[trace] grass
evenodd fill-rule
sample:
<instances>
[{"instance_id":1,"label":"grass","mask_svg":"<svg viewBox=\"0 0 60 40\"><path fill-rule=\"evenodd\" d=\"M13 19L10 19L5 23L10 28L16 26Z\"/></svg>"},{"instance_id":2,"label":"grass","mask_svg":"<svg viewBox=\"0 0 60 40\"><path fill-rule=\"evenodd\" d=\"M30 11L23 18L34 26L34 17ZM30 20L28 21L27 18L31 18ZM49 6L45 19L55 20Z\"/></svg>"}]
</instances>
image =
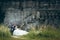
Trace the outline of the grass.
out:
<instances>
[{"instance_id":1,"label":"grass","mask_svg":"<svg viewBox=\"0 0 60 40\"><path fill-rule=\"evenodd\" d=\"M11 35L8 28L6 28L8 27L4 25L0 25L0 40L60 40L60 29L57 29L53 27L49 26L44 29L40 30L40 29L36 31L35 29L30 31L29 34L22 36L18 37L20 38L15 38L11 37ZM41 33L41 31L42 31L42 32Z\"/></svg>"}]
</instances>

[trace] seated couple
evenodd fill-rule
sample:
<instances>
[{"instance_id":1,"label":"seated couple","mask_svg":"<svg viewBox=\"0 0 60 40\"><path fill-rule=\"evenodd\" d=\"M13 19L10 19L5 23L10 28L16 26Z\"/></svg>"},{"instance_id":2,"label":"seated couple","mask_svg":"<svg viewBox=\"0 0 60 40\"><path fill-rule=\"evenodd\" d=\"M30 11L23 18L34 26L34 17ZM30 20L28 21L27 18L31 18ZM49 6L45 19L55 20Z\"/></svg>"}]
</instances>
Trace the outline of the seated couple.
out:
<instances>
[{"instance_id":1,"label":"seated couple","mask_svg":"<svg viewBox=\"0 0 60 40\"><path fill-rule=\"evenodd\" d=\"M20 29L19 26L13 26L11 30L12 35L15 36L19 36L28 34L28 32Z\"/></svg>"}]
</instances>

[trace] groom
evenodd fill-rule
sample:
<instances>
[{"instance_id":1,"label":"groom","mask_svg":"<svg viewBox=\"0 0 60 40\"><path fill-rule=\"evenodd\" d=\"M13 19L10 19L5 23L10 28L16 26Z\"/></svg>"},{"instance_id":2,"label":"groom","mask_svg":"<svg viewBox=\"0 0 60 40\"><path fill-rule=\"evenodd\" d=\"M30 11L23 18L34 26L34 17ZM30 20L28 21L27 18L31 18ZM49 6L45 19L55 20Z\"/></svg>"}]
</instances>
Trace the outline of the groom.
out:
<instances>
[{"instance_id":1,"label":"groom","mask_svg":"<svg viewBox=\"0 0 60 40\"><path fill-rule=\"evenodd\" d=\"M15 30L16 25L12 25L10 28L11 35L13 35L13 31Z\"/></svg>"}]
</instances>

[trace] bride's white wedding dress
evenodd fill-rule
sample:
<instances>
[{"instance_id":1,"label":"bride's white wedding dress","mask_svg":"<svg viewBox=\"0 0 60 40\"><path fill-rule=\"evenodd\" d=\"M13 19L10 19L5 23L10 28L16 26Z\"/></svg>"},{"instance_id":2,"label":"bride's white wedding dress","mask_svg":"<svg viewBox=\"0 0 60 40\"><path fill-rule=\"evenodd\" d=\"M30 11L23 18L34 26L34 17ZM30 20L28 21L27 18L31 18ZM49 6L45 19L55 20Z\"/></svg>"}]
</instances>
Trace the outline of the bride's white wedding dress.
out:
<instances>
[{"instance_id":1,"label":"bride's white wedding dress","mask_svg":"<svg viewBox=\"0 0 60 40\"><path fill-rule=\"evenodd\" d=\"M14 29L13 35L16 36L20 36L28 34L28 32L23 30L17 29L15 31Z\"/></svg>"}]
</instances>

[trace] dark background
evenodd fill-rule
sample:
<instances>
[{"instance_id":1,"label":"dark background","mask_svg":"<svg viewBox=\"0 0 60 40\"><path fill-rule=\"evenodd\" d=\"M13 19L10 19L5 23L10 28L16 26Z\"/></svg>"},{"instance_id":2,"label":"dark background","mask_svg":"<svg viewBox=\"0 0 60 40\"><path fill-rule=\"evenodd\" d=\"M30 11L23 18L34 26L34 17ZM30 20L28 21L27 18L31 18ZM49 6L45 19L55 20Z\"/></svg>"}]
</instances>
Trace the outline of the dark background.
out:
<instances>
[{"instance_id":1,"label":"dark background","mask_svg":"<svg viewBox=\"0 0 60 40\"><path fill-rule=\"evenodd\" d=\"M36 3L36 1L40 2L38 1L43 2L50 2L55 3L56 1L60 1L58 0L0 0L0 23L3 23L5 15L5 12L2 10L3 6L2 6L4 2L8 2L15 1L15 2L20 1L20 2L27 1L35 1ZM60 5L60 2L59 3Z\"/></svg>"}]
</instances>

